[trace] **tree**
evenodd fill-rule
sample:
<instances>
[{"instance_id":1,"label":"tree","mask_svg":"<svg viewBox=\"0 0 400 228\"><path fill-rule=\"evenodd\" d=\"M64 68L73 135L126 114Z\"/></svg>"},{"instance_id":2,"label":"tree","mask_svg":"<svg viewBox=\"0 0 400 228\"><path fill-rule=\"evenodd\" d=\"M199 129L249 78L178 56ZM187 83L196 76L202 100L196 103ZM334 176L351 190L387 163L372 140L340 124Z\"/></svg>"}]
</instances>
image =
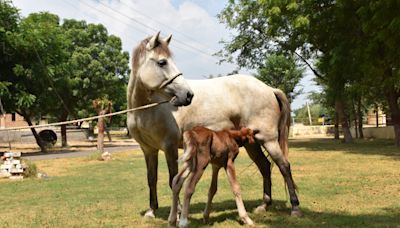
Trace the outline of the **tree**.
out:
<instances>
[{"instance_id":1,"label":"tree","mask_svg":"<svg viewBox=\"0 0 400 228\"><path fill-rule=\"evenodd\" d=\"M65 39L63 39L62 32L58 24L60 19L56 16L48 13L41 13L39 14L32 14L19 22L16 29L6 31L10 45L9 48L12 49L12 56L9 60L9 65L4 70L3 78L8 84L9 95L5 97L6 108L10 111L14 111L22 115L30 126L33 125L33 119L40 119L41 115L46 113L51 109L53 101L49 93L52 89L52 80L59 75L58 69L66 61L66 53L63 49ZM46 151L45 146L34 128L30 128L33 134L42 151Z\"/></svg>"},{"instance_id":2,"label":"tree","mask_svg":"<svg viewBox=\"0 0 400 228\"><path fill-rule=\"evenodd\" d=\"M265 83L269 85L280 89L286 93L290 102L293 101L296 96L302 92L300 91L294 92L296 86L299 82L303 76L304 68L300 67L296 63L295 59L291 56L280 54L272 54L266 58L265 62L258 70L256 77Z\"/></svg>"},{"instance_id":3,"label":"tree","mask_svg":"<svg viewBox=\"0 0 400 228\"><path fill-rule=\"evenodd\" d=\"M362 31L366 36L366 41L362 49L366 59L365 70L367 76L374 78L372 86L379 88L376 96L383 95L386 100L394 127L395 137L395 145L400 147L400 61L399 63L400 55L398 51L400 48L400 16L398 10L400 6L398 1L394 0L378 0L374 1L370 1L366 4L362 4L357 11L360 18Z\"/></svg>"},{"instance_id":4,"label":"tree","mask_svg":"<svg viewBox=\"0 0 400 228\"><path fill-rule=\"evenodd\" d=\"M297 65L292 53L277 47L274 37L270 36L267 31L269 26L268 17L265 17L267 11L263 6L262 1L243 1L238 2L230 1L227 6L219 15L220 21L226 24L228 28L236 31L231 41L222 41L224 48L215 55L221 57L221 61L236 62L238 66L257 70L257 78L272 86L282 89L288 96L290 100L293 100L297 94L294 89L302 77L304 69ZM232 56L237 56L234 60Z\"/></svg>"},{"instance_id":5,"label":"tree","mask_svg":"<svg viewBox=\"0 0 400 228\"><path fill-rule=\"evenodd\" d=\"M112 35L108 35L107 29L101 24L88 24L84 21L72 20L64 20L62 27L66 37L69 40L67 49L69 53L69 58L66 64L66 72L64 78L58 86L62 99L67 107L59 116L58 121L65 121L69 115L76 117L84 117L97 114L92 106L92 101L102 98L111 100L114 105L114 110L126 109L126 88L129 72L128 64L129 60L129 56L127 52L122 52L122 44L120 38ZM67 146L66 131L66 126L61 127L63 145ZM64 104L59 104L56 108L54 114L57 114L57 110L62 109ZM114 120L118 121L124 117L115 117Z\"/></svg>"},{"instance_id":6,"label":"tree","mask_svg":"<svg viewBox=\"0 0 400 228\"><path fill-rule=\"evenodd\" d=\"M39 119L44 115L54 117L59 121L65 121L70 115L77 117L83 114L96 114L91 106L93 100L100 98L107 98L113 101L114 109L118 110L126 108L125 100L126 94L126 85L129 72L128 65L128 52L122 52L121 40L116 36L108 35L105 26L89 24L83 21L65 20L62 26L57 15L46 13L35 13L19 21L18 10L11 6L10 2L1 1L0 16L5 19L1 21L0 34L1 41L7 43L6 48L1 51L12 54L1 56L0 83L0 91L7 110L20 113L31 126L34 119ZM44 151L47 150L33 127L33 133L39 146ZM66 126L61 127L63 145L66 145Z\"/></svg>"},{"instance_id":7,"label":"tree","mask_svg":"<svg viewBox=\"0 0 400 228\"><path fill-rule=\"evenodd\" d=\"M16 30L18 26L19 20L19 13L17 9L12 6L11 1L5 1L1 0L0 3L0 96L5 97L6 95L10 95L7 87L11 84L6 81L6 75L12 74L12 70L13 64L12 57L14 53L14 50L11 45L10 34Z\"/></svg>"},{"instance_id":8,"label":"tree","mask_svg":"<svg viewBox=\"0 0 400 228\"><path fill-rule=\"evenodd\" d=\"M322 1L311 0L297 1L269 1L265 0L255 1L241 0L237 1L230 1L227 6L220 14L220 18L229 28L236 29L237 33L230 42L225 42L224 50L219 54L226 57L233 53L238 53L238 62L252 66L257 65L257 61L270 50L277 50L284 53L291 53L297 56L309 66L321 83L325 84L330 90L329 94L334 95L334 103L340 118L346 142L351 142L352 138L349 129L347 117L345 113L347 108L344 101L346 85L353 80L354 70L350 71L345 70L357 65L353 62L355 54L351 52L351 46L358 36L359 24L356 17L352 15L357 6L351 2L330 0ZM320 67L315 68L307 61L314 58L320 62Z\"/></svg>"}]
</instances>

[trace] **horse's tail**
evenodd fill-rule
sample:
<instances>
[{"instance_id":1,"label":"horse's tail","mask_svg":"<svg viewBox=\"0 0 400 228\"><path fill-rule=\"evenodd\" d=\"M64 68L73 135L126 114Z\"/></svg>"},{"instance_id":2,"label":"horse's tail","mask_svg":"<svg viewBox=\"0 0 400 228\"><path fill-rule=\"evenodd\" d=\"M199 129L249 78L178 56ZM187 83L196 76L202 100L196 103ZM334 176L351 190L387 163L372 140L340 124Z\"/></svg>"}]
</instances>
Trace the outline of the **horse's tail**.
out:
<instances>
[{"instance_id":1,"label":"horse's tail","mask_svg":"<svg viewBox=\"0 0 400 228\"><path fill-rule=\"evenodd\" d=\"M273 89L273 91L279 103L280 108L281 110L279 124L279 143L283 154L286 159L288 158L288 139L290 124L290 112L291 112L290 108L290 104L284 92L278 89Z\"/></svg>"}]
</instances>

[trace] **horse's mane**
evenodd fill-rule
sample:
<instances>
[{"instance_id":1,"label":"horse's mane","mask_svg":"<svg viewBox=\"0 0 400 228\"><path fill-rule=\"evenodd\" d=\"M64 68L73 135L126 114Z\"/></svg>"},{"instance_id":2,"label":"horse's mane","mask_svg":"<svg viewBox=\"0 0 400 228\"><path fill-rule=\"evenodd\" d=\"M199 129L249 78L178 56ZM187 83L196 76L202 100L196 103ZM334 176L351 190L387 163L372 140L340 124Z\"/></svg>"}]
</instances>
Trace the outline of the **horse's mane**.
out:
<instances>
[{"instance_id":1,"label":"horse's mane","mask_svg":"<svg viewBox=\"0 0 400 228\"><path fill-rule=\"evenodd\" d=\"M137 71L139 67L141 58L145 55L146 51L146 46L152 37L153 36L150 36L140 42L138 46L133 50L132 61L132 67L133 75L136 76ZM157 40L158 44L153 50L154 52L160 55L162 54L163 55L167 57L171 56L172 54L168 47L168 44L164 41L160 39L158 41Z\"/></svg>"}]
</instances>

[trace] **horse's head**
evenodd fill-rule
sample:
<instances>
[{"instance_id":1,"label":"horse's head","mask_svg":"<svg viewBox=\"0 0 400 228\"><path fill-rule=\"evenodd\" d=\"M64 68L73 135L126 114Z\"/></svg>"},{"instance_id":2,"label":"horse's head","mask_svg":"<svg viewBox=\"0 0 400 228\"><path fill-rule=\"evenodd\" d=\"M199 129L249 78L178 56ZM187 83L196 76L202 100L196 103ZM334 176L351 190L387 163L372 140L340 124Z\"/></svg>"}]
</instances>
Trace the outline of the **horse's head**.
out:
<instances>
[{"instance_id":1,"label":"horse's head","mask_svg":"<svg viewBox=\"0 0 400 228\"><path fill-rule=\"evenodd\" d=\"M176 106L185 106L191 103L193 96L193 92L172 59L171 53L168 47L171 40L171 35L164 39L159 38L160 31L157 34L142 41L134 51L133 62L133 72L139 79L146 88L146 89L166 96L172 98L171 103Z\"/></svg>"}]
</instances>

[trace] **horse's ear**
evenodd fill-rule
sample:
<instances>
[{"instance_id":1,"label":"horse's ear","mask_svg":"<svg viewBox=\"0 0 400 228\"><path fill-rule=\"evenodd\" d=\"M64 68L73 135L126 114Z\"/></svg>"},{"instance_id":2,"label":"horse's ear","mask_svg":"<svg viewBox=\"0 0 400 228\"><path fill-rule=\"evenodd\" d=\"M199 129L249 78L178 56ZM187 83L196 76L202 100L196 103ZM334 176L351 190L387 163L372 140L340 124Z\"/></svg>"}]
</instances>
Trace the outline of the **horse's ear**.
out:
<instances>
[{"instance_id":1,"label":"horse's ear","mask_svg":"<svg viewBox=\"0 0 400 228\"><path fill-rule=\"evenodd\" d=\"M163 40L168 44L169 44L172 38L172 34L171 34L166 38Z\"/></svg>"},{"instance_id":2,"label":"horse's ear","mask_svg":"<svg viewBox=\"0 0 400 228\"><path fill-rule=\"evenodd\" d=\"M147 50L151 50L158 46L159 42L158 40L160 33L160 31L158 31L150 40L147 44L146 47Z\"/></svg>"}]
</instances>

